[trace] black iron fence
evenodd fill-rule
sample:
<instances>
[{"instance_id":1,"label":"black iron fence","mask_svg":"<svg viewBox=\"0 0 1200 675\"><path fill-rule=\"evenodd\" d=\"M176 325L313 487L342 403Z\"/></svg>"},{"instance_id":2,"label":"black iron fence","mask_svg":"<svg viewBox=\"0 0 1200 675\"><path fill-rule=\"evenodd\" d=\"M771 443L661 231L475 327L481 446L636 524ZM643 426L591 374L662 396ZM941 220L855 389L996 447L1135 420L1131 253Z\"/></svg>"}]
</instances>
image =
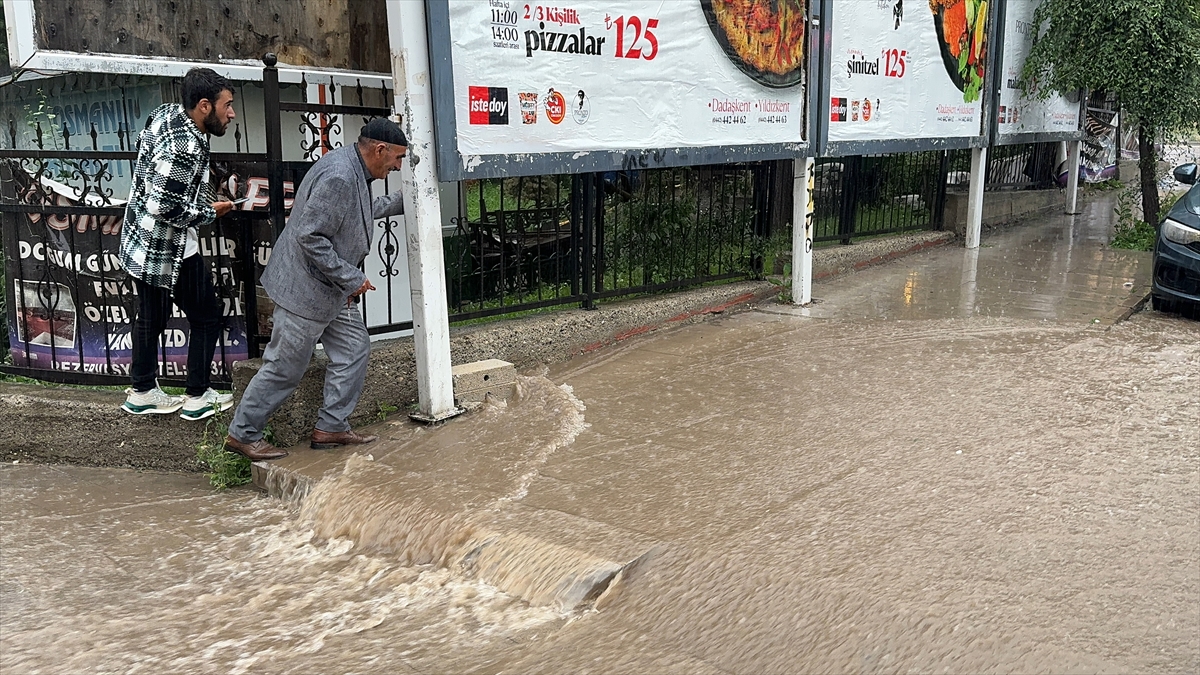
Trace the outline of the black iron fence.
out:
<instances>
[{"instance_id":1,"label":"black iron fence","mask_svg":"<svg viewBox=\"0 0 1200 675\"><path fill-rule=\"evenodd\" d=\"M769 223L764 223L768 164L751 164L464 181L460 186L461 210L454 233L444 241L451 322L549 306L576 303L588 308L603 299L761 273L761 243L769 233Z\"/></svg>"},{"instance_id":2,"label":"black iron fence","mask_svg":"<svg viewBox=\"0 0 1200 675\"><path fill-rule=\"evenodd\" d=\"M50 381L100 385L127 382L131 348L130 325L136 309L136 289L118 262L119 234L127 191L119 195L113 186L118 175L131 176L135 154L132 135L123 121L118 131L120 146L118 150L99 150L95 124L88 134L72 134L69 127L45 128L35 121L29 147L20 150L16 125L8 124L8 148L0 149L0 219L3 229L8 358L4 371ZM213 366L214 381L228 384L233 363L253 355L247 318L253 314L253 298L246 304L246 279L253 279L253 254L242 243L253 240L254 221L263 217L251 212L235 212L200 231L200 247L211 267L224 312L224 324ZM164 384L180 384L186 376L186 325L180 316L173 317L160 341L160 376ZM213 154L214 169L234 161L258 160L262 157Z\"/></svg>"},{"instance_id":3,"label":"black iron fence","mask_svg":"<svg viewBox=\"0 0 1200 675\"><path fill-rule=\"evenodd\" d=\"M887 155L859 156L817 160L815 167L814 228L814 242L839 241L847 245L855 237L870 236L916 230L940 228L947 186L946 181L949 159L946 152L924 152Z\"/></svg>"},{"instance_id":4,"label":"black iron fence","mask_svg":"<svg viewBox=\"0 0 1200 675\"><path fill-rule=\"evenodd\" d=\"M1065 167L1064 160L1060 159L1060 143L1046 142L993 147L988 150L985 184L985 191L1020 190L1035 190L1059 188L1058 175ZM946 181L951 190L966 190L969 182L971 158L971 150L955 150L948 153Z\"/></svg>"}]
</instances>

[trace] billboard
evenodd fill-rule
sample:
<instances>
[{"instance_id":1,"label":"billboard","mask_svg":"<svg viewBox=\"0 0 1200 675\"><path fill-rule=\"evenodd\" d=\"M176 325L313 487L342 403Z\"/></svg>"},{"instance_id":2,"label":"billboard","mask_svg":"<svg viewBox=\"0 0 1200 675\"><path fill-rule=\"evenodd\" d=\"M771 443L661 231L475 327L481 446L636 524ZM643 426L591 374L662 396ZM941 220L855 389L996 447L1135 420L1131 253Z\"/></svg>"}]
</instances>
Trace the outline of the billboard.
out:
<instances>
[{"instance_id":1,"label":"billboard","mask_svg":"<svg viewBox=\"0 0 1200 675\"><path fill-rule=\"evenodd\" d=\"M826 27L830 35L830 57L826 65L829 113L822 120L827 142L825 154L841 155L983 146L984 95L991 36L991 4L985 0L933 0L905 3L901 0L836 0L826 15Z\"/></svg>"},{"instance_id":2,"label":"billboard","mask_svg":"<svg viewBox=\"0 0 1200 675\"><path fill-rule=\"evenodd\" d=\"M1041 0L1007 0L1001 8L1004 28L1000 56L998 91L995 114L996 144L1002 144L1056 140L1072 140L1081 138L1081 98L1077 92L1067 95L1055 95L1041 100L1034 91L1027 97L1019 85L1021 73L1030 51L1039 34L1039 28L1033 24L1034 14Z\"/></svg>"},{"instance_id":3,"label":"billboard","mask_svg":"<svg viewBox=\"0 0 1200 675\"><path fill-rule=\"evenodd\" d=\"M506 0L445 0L429 4L430 39L440 179L640 168L760 159L795 158L809 141L808 93L810 45L816 44L808 29L809 0L619 0L552 6Z\"/></svg>"}]
</instances>

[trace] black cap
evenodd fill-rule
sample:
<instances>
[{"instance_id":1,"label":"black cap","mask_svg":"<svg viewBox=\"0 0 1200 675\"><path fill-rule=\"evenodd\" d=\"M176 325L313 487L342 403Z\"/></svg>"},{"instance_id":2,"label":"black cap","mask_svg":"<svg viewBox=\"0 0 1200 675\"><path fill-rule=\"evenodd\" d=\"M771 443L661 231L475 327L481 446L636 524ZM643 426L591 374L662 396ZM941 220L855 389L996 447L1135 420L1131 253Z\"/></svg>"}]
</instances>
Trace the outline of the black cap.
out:
<instances>
[{"instance_id":1,"label":"black cap","mask_svg":"<svg viewBox=\"0 0 1200 675\"><path fill-rule=\"evenodd\" d=\"M407 147L408 143L404 134L396 123L386 118L374 118L363 126L360 133L360 138L365 138L380 141L391 144Z\"/></svg>"}]
</instances>

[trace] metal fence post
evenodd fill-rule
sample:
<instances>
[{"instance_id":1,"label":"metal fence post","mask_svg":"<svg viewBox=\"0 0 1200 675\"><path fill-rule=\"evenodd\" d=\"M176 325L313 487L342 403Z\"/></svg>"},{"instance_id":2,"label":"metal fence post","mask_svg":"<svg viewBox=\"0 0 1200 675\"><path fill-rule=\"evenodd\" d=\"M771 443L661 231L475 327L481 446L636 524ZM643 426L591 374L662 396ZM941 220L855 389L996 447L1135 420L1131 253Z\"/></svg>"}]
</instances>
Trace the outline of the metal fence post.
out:
<instances>
[{"instance_id":1,"label":"metal fence post","mask_svg":"<svg viewBox=\"0 0 1200 675\"><path fill-rule=\"evenodd\" d=\"M605 261L605 194L603 178L603 174L597 173L592 175L595 188L595 203L594 242L593 272L594 280L592 288L594 292L599 293L604 291L604 277L606 268Z\"/></svg>"},{"instance_id":2,"label":"metal fence post","mask_svg":"<svg viewBox=\"0 0 1200 675\"><path fill-rule=\"evenodd\" d=\"M857 214L857 183L859 179L861 156L850 156L843 159L844 165L841 184L841 207L839 213L839 228L840 240L842 244L850 244L855 230L855 222Z\"/></svg>"},{"instance_id":3,"label":"metal fence post","mask_svg":"<svg viewBox=\"0 0 1200 675\"><path fill-rule=\"evenodd\" d=\"M932 224L935 230L942 230L944 227L944 210L946 202L947 190L947 181L949 170L949 151L940 151L940 162L938 174L938 183L935 187L935 196L933 205Z\"/></svg>"},{"instance_id":4,"label":"metal fence post","mask_svg":"<svg viewBox=\"0 0 1200 675\"><path fill-rule=\"evenodd\" d=\"M276 67L277 59L275 53L268 53L263 57L264 113L265 139L268 167L270 214L275 237L278 237L284 226L284 191L282 171L282 146L280 108L280 97L278 71Z\"/></svg>"},{"instance_id":5,"label":"metal fence post","mask_svg":"<svg viewBox=\"0 0 1200 675\"><path fill-rule=\"evenodd\" d=\"M5 212L0 214L0 267L4 281L2 290L4 297L0 301L0 305L4 310L3 339L4 355L8 354L10 349L9 336L11 332L16 332L17 321L15 297L15 286L19 263L18 214ZM17 203L17 198L14 180L9 162L5 160L0 162L0 197L4 203ZM10 269L9 263L10 259L15 263ZM16 149L15 140L12 148Z\"/></svg>"},{"instance_id":6,"label":"metal fence post","mask_svg":"<svg viewBox=\"0 0 1200 675\"><path fill-rule=\"evenodd\" d=\"M272 229L272 238L277 239L284 226L284 189L281 163L282 159L282 149L279 84L276 54L268 53L263 57L264 113L265 141L267 161L269 212ZM258 358L261 354L258 316L254 229L253 222L249 220L241 220L239 231L242 242L240 246L248 353L251 358Z\"/></svg>"},{"instance_id":7,"label":"metal fence post","mask_svg":"<svg viewBox=\"0 0 1200 675\"><path fill-rule=\"evenodd\" d=\"M593 294L594 252L595 244L594 237L595 229L597 192L596 188L597 174L586 174L581 178L582 186L582 200L583 250L582 291L584 297L582 303L584 309L595 309Z\"/></svg>"},{"instance_id":8,"label":"metal fence post","mask_svg":"<svg viewBox=\"0 0 1200 675\"><path fill-rule=\"evenodd\" d=\"M254 232L253 221L246 219L240 220L239 234L241 241L239 246L240 260L243 282L241 286L242 290L245 319L247 347L249 358L257 358L261 356L257 301L257 284L255 280L256 267L254 245ZM229 375L232 379L232 369Z\"/></svg>"},{"instance_id":9,"label":"metal fence post","mask_svg":"<svg viewBox=\"0 0 1200 675\"><path fill-rule=\"evenodd\" d=\"M584 243L582 222L583 218L583 189L581 176L575 173L571 176L570 201L570 223L572 240L571 293L572 297L582 294L581 281L584 275Z\"/></svg>"}]
</instances>

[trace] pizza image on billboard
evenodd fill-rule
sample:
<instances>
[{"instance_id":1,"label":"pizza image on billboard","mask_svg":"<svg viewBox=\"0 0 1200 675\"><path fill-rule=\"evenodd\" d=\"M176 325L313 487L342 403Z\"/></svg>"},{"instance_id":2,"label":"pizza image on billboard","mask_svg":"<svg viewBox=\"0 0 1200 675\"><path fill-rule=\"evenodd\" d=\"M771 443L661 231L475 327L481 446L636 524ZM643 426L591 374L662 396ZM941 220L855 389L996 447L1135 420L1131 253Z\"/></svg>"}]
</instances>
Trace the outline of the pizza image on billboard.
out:
<instances>
[{"instance_id":1,"label":"pizza image on billboard","mask_svg":"<svg viewBox=\"0 0 1200 675\"><path fill-rule=\"evenodd\" d=\"M700 0L711 31L727 56L747 76L765 86L777 88L792 87L802 82L805 51L805 24L807 20L807 0Z\"/></svg>"},{"instance_id":2,"label":"pizza image on billboard","mask_svg":"<svg viewBox=\"0 0 1200 675\"><path fill-rule=\"evenodd\" d=\"M950 79L963 93L964 102L971 103L979 100L983 86L987 55L987 20L989 5L988 0L928 0L932 12L941 54Z\"/></svg>"}]
</instances>

